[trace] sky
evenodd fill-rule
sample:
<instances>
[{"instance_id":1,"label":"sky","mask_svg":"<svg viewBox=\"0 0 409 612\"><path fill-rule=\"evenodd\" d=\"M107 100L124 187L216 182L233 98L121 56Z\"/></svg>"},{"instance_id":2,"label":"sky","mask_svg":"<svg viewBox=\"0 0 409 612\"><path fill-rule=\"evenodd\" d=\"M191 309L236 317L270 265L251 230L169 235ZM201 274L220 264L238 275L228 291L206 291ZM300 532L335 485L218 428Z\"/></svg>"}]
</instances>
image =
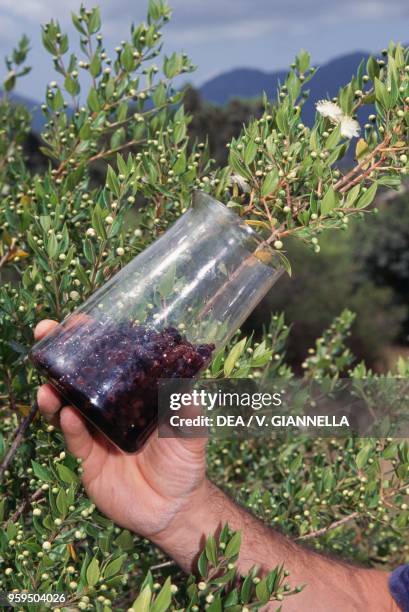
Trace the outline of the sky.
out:
<instances>
[{"instance_id":1,"label":"sky","mask_svg":"<svg viewBox=\"0 0 409 612\"><path fill-rule=\"evenodd\" d=\"M164 31L165 51L169 53L175 50L186 51L198 68L188 79L197 85L227 70L238 67L251 67L269 71L286 68L301 48L309 49L314 64L318 65L340 55L355 51L376 51L385 47L390 39L409 43L409 0L170 0L174 15ZM46 84L54 78L50 56L41 46L40 25L52 18L57 18L65 31L72 32L70 11L78 9L80 3L76 0L0 0L0 52L3 57L24 32L31 40L30 62L34 67L32 73L23 79L16 91L37 101L43 99ZM100 0L105 45L108 51L127 38L131 24L146 19L146 0ZM87 7L93 7L97 2L85 2Z\"/></svg>"}]
</instances>

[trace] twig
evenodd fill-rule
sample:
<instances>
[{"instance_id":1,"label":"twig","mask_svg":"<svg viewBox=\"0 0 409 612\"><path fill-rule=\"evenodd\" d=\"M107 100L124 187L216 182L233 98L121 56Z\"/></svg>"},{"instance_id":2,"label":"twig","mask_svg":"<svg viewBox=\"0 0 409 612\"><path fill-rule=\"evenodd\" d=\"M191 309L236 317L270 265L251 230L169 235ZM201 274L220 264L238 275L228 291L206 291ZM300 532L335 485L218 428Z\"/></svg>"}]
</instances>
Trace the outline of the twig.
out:
<instances>
[{"instance_id":1,"label":"twig","mask_svg":"<svg viewBox=\"0 0 409 612\"><path fill-rule=\"evenodd\" d=\"M17 248L16 240L14 239L13 239L10 246L8 250L0 259L0 269L6 264L9 259L15 252Z\"/></svg>"},{"instance_id":2,"label":"twig","mask_svg":"<svg viewBox=\"0 0 409 612\"><path fill-rule=\"evenodd\" d=\"M362 162L358 162L346 175L342 176L334 186L334 190L341 190L345 184L349 183L352 178L360 171L365 171L365 167L369 160L374 158L377 154L382 151L384 147L388 145L391 137L385 137L383 141L376 146L373 150Z\"/></svg>"},{"instance_id":3,"label":"twig","mask_svg":"<svg viewBox=\"0 0 409 612\"><path fill-rule=\"evenodd\" d=\"M160 564L155 565L150 567L151 572L152 571L164 568L165 567L169 567L175 565L175 562L173 561L167 561Z\"/></svg>"},{"instance_id":4,"label":"twig","mask_svg":"<svg viewBox=\"0 0 409 612\"><path fill-rule=\"evenodd\" d=\"M9 519L12 523L16 522L30 504L35 501L41 498L44 493L43 489L40 487L27 499L23 501L21 505L17 509L14 513Z\"/></svg>"},{"instance_id":5,"label":"twig","mask_svg":"<svg viewBox=\"0 0 409 612\"><path fill-rule=\"evenodd\" d=\"M339 520L334 522L328 526L309 533L295 538L295 540L303 540L315 538L325 534L329 531L334 529L356 518L360 513L356 511L349 515Z\"/></svg>"},{"instance_id":6,"label":"twig","mask_svg":"<svg viewBox=\"0 0 409 612\"><path fill-rule=\"evenodd\" d=\"M13 459L16 452L28 428L32 422L36 415L38 410L38 405L36 400L32 405L29 414L21 422L17 430L13 441L3 461L0 466L0 479L2 479L4 473Z\"/></svg>"}]
</instances>

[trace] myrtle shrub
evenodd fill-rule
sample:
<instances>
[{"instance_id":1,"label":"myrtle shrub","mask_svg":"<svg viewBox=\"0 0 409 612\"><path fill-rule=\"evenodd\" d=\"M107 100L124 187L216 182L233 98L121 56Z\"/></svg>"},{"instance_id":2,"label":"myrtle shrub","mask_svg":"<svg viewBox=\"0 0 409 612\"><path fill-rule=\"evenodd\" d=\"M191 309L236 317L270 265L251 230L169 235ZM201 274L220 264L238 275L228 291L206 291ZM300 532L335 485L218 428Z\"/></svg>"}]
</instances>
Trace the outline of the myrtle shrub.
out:
<instances>
[{"instance_id":1,"label":"myrtle shrub","mask_svg":"<svg viewBox=\"0 0 409 612\"><path fill-rule=\"evenodd\" d=\"M279 604L287 596L302 598L301 585L294 585L281 565L262 577L255 569L243 577L236 568L241 536L225 527L217 541L210 535L199 561L199 575L187 577L147 541L116 526L97 511L80 486L81 465L65 451L62 434L39 419L33 398L38 379L24 357L33 341L33 327L42 317L61 319L166 229L189 206L193 188L203 189L227 203L277 251L290 271L282 246L287 235L297 236L318 252L318 235L326 228L346 229L350 215L362 216L375 197L378 184L397 187L407 167L407 133L409 121L408 50L391 44L386 59L371 58L332 101L320 101L315 125L310 129L301 122L304 87L313 74L306 51L299 54L274 102L265 98L263 115L245 126L240 136L229 144L229 165L219 168L208 154L206 143L188 141L189 118L180 103L183 94L172 82L193 67L185 54L162 55L161 29L171 14L163 0L150 0L147 22L131 28L129 39L116 48L111 59L104 46L98 9L81 9L72 19L80 39L81 57L70 52L70 41L55 20L43 27L42 38L58 76L46 88L41 152L50 160L42 173L29 169L23 146L31 125L28 112L10 101L9 94L27 70L28 41L24 38L8 60L0 111L2 126L0 133L0 382L1 420L0 589L67 593L67 600L54 607L73 609L163 611L170 609L244 610L261 608L271 599ZM210 442L208 475L263 519L292 536L367 564L391 567L407 560L409 445L403 441L367 439L325 440L282 436L276 439ZM217 377L294 376L284 357L288 330L281 314L274 315L260 342L239 336L215 358L206 375ZM363 364L355 365L344 341L354 316L346 310L311 349L304 363L305 377L333 377L346 372L358 379L376 378ZM357 163L344 173L338 168L359 128L353 115L364 104L371 105L371 114L356 147ZM409 363L400 359L394 376L408 376Z\"/></svg>"}]
</instances>

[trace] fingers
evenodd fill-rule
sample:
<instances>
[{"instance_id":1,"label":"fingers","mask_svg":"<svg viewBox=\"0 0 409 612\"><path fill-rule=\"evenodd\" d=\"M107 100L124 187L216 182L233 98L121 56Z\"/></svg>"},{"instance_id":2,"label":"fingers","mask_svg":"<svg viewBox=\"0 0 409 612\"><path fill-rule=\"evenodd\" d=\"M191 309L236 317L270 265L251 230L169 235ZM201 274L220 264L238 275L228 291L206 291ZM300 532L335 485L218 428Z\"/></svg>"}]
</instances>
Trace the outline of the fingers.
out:
<instances>
[{"instance_id":1,"label":"fingers","mask_svg":"<svg viewBox=\"0 0 409 612\"><path fill-rule=\"evenodd\" d=\"M34 330L34 336L35 340L40 340L44 337L52 332L58 324L56 321L46 319L41 321L37 325Z\"/></svg>"},{"instance_id":2,"label":"fingers","mask_svg":"<svg viewBox=\"0 0 409 612\"><path fill-rule=\"evenodd\" d=\"M93 439L87 428L85 421L75 409L71 407L64 407L60 414L60 420L61 428L64 434L68 450L79 459L86 460L90 454L93 446Z\"/></svg>"},{"instance_id":3,"label":"fingers","mask_svg":"<svg viewBox=\"0 0 409 612\"><path fill-rule=\"evenodd\" d=\"M37 396L37 400L41 414L48 422L54 425L58 425L58 412L63 404L57 391L49 384L45 384L38 389Z\"/></svg>"},{"instance_id":4,"label":"fingers","mask_svg":"<svg viewBox=\"0 0 409 612\"><path fill-rule=\"evenodd\" d=\"M37 398L40 411L44 418L49 422L55 425L59 423L64 434L68 450L78 458L85 460L89 455L93 446L93 440L82 417L73 407L64 407L58 415L62 405L62 401L57 391L49 384L44 384L38 389ZM42 320L36 327L34 331L34 336L36 340L40 340L51 333L58 325L57 321L49 320ZM76 317L72 324L76 324L87 321L82 317Z\"/></svg>"}]
</instances>

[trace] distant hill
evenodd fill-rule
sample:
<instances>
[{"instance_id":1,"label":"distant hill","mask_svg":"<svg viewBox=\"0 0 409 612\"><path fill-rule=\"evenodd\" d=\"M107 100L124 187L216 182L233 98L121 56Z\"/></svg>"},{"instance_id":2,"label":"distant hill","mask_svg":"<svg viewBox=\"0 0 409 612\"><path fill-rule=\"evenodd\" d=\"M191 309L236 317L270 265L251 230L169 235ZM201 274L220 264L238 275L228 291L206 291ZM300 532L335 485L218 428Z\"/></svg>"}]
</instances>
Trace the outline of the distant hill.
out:
<instances>
[{"instance_id":1,"label":"distant hill","mask_svg":"<svg viewBox=\"0 0 409 612\"><path fill-rule=\"evenodd\" d=\"M199 89L202 98L208 102L224 105L230 98L253 98L260 97L264 90L269 97L274 98L279 81L284 82L286 71L265 72L255 69L239 68L219 75L204 83ZM369 57L367 52L359 51L334 59L319 67L313 79L305 87L310 90L310 97L305 104L303 114L305 123L312 123L315 112L315 102L322 98L336 95L340 86L349 81L351 77L356 71L360 61Z\"/></svg>"},{"instance_id":2,"label":"distant hill","mask_svg":"<svg viewBox=\"0 0 409 612\"><path fill-rule=\"evenodd\" d=\"M30 99L12 92L11 99L18 104L22 104L28 108L31 113L33 118L32 125L34 132L40 132L45 122L45 119L40 107L41 103ZM2 92L0 88L0 98L2 94Z\"/></svg>"},{"instance_id":3,"label":"distant hill","mask_svg":"<svg viewBox=\"0 0 409 612\"><path fill-rule=\"evenodd\" d=\"M270 98L275 98L278 83L284 81L287 71L282 70L270 72L249 68L238 68L222 73L207 81L198 88L201 97L204 101L219 105L224 105L233 98L250 99L259 98L264 90ZM311 82L305 87L310 90L310 96L304 105L303 116L304 120L307 124L312 122L314 118L316 101L323 98L336 95L340 86L349 81L351 77L356 71L361 59L367 60L369 53L362 51L358 51L334 59L320 66ZM44 123L44 117L40 108L40 103L19 95L12 95L13 99L17 102L26 104L33 114L33 131L40 132Z\"/></svg>"}]
</instances>

